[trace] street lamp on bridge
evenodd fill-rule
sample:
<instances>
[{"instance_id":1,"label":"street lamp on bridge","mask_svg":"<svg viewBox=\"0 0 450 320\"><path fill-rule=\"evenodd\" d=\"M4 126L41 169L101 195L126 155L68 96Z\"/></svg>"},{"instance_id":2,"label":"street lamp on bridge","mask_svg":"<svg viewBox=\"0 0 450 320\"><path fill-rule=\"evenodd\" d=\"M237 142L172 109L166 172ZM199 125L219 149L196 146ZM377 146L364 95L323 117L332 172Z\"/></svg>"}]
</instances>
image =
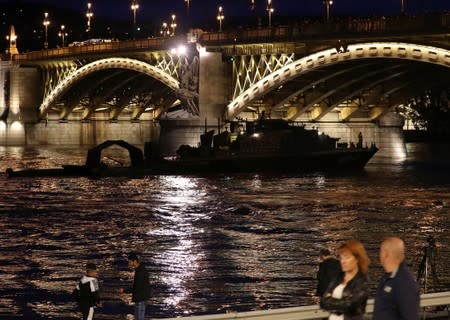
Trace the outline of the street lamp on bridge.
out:
<instances>
[{"instance_id":1,"label":"street lamp on bridge","mask_svg":"<svg viewBox=\"0 0 450 320\"><path fill-rule=\"evenodd\" d=\"M60 30L58 34L58 35L61 39L62 48L63 47L65 46L65 39L68 34L67 33L65 30L65 25L61 25Z\"/></svg>"},{"instance_id":2,"label":"street lamp on bridge","mask_svg":"<svg viewBox=\"0 0 450 320\"><path fill-rule=\"evenodd\" d=\"M44 49L48 49L48 27L50 23L50 20L48 18L48 12L45 12L44 15L44 19L43 23L45 31L44 38Z\"/></svg>"},{"instance_id":3,"label":"street lamp on bridge","mask_svg":"<svg viewBox=\"0 0 450 320\"><path fill-rule=\"evenodd\" d=\"M190 4L191 0L184 0L185 4L186 3L187 12L189 15Z\"/></svg>"},{"instance_id":4,"label":"street lamp on bridge","mask_svg":"<svg viewBox=\"0 0 450 320\"><path fill-rule=\"evenodd\" d=\"M17 40L17 36L15 32L15 29L13 25L11 25L9 35L6 36L6 38L9 42L9 47L7 50L7 55L8 53L11 59L12 57L12 56L17 54L20 52L18 52L16 44Z\"/></svg>"},{"instance_id":5,"label":"street lamp on bridge","mask_svg":"<svg viewBox=\"0 0 450 320\"><path fill-rule=\"evenodd\" d=\"M133 12L133 39L135 39L136 27L136 13L139 8L139 5L137 0L132 0L131 9Z\"/></svg>"},{"instance_id":6,"label":"street lamp on bridge","mask_svg":"<svg viewBox=\"0 0 450 320\"><path fill-rule=\"evenodd\" d=\"M326 20L327 22L330 20L331 8L332 4L333 6L333 0L323 0L324 6L325 4L325 10Z\"/></svg>"},{"instance_id":7,"label":"street lamp on bridge","mask_svg":"<svg viewBox=\"0 0 450 320\"><path fill-rule=\"evenodd\" d=\"M401 14L404 15L405 13L405 0L401 0Z\"/></svg>"},{"instance_id":8,"label":"street lamp on bridge","mask_svg":"<svg viewBox=\"0 0 450 320\"><path fill-rule=\"evenodd\" d=\"M168 24L165 22L163 22L161 26L161 28L160 33L162 37L165 37L170 35L170 32Z\"/></svg>"},{"instance_id":9,"label":"street lamp on bridge","mask_svg":"<svg viewBox=\"0 0 450 320\"><path fill-rule=\"evenodd\" d=\"M87 25L86 32L88 36L89 37L91 30L91 20L93 17L92 3L90 2L88 2L87 5L86 18L87 16Z\"/></svg>"},{"instance_id":10,"label":"street lamp on bridge","mask_svg":"<svg viewBox=\"0 0 450 320\"><path fill-rule=\"evenodd\" d=\"M172 36L175 36L176 32L177 23L176 22L176 15L174 14L171 15L172 21L170 26L172 30Z\"/></svg>"},{"instance_id":11,"label":"street lamp on bridge","mask_svg":"<svg viewBox=\"0 0 450 320\"><path fill-rule=\"evenodd\" d=\"M251 11L253 11L253 13L256 9L256 5L255 0L251 0Z\"/></svg>"},{"instance_id":12,"label":"street lamp on bridge","mask_svg":"<svg viewBox=\"0 0 450 320\"><path fill-rule=\"evenodd\" d=\"M273 4L272 5L272 0L268 0L268 2L267 9L266 9L268 13L269 23L269 27L271 27L272 23L272 15L274 11Z\"/></svg>"},{"instance_id":13,"label":"street lamp on bridge","mask_svg":"<svg viewBox=\"0 0 450 320\"><path fill-rule=\"evenodd\" d=\"M223 21L225 17L224 18L223 7L221 6L218 7L217 19L219 22L219 32L222 32L222 21Z\"/></svg>"}]
</instances>

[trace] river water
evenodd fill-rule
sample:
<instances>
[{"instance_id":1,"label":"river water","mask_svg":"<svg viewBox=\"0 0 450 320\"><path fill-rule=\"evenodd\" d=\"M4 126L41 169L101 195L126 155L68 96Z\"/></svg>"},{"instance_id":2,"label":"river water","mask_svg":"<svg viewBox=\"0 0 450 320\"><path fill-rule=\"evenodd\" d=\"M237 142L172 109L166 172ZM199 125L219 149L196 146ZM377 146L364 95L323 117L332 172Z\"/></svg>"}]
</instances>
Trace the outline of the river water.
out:
<instances>
[{"instance_id":1,"label":"river water","mask_svg":"<svg viewBox=\"0 0 450 320\"><path fill-rule=\"evenodd\" d=\"M430 274L421 278L431 290L450 290L450 221L450 157L449 146L409 144L409 160L401 164L369 164L363 172L351 174L326 174L260 175L256 174L189 176L153 176L140 179L118 178L22 178L6 179L5 168L52 167L84 160L84 150L5 147L0 148L0 284L0 319L77 319L77 313L71 292L81 276L85 262L94 261L98 265L103 304L97 311L98 319L125 319L132 310L128 295L116 293L117 289L131 284L133 273L127 268L126 253L133 251L140 252L150 273L153 292L147 314L155 318L268 309L313 304L319 249L325 246L334 249L346 239L355 238L363 242L372 261L370 274L373 292L382 273L378 260L378 245L388 235L398 235L406 241L408 252L408 263L416 273L429 237L433 235L437 242L435 265L438 280Z\"/></svg>"}]
</instances>

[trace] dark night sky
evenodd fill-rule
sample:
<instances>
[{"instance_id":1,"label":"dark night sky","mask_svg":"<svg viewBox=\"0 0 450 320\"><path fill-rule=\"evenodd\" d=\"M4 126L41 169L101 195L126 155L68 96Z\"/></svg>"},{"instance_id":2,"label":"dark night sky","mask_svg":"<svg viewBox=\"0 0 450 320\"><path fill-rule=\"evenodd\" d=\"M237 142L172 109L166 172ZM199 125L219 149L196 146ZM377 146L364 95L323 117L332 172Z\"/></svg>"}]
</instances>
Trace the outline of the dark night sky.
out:
<instances>
[{"instance_id":1,"label":"dark night sky","mask_svg":"<svg viewBox=\"0 0 450 320\"><path fill-rule=\"evenodd\" d=\"M334 14L355 14L364 15L395 14L400 12L401 0L334 0L333 9ZM191 0L190 19L203 19L207 16L215 16L217 8L221 4L224 8L225 16L243 16L250 15L250 0ZM139 19L149 19L169 16L172 12L178 15L186 13L185 0L138 0L140 7L138 14ZM321 15L323 11L323 5L322 0L272 0L275 11L274 16L279 15L304 16ZM130 4L132 0L91 0L94 7L94 15L99 16L106 16L127 19L131 16ZM408 12L417 12L422 6L424 11L439 11L450 10L450 0L405 0L408 5ZM87 0L0 0L0 3L20 3L24 4L32 2L48 3L54 6L70 8L85 12ZM259 15L264 15L267 0L256 0Z\"/></svg>"}]
</instances>

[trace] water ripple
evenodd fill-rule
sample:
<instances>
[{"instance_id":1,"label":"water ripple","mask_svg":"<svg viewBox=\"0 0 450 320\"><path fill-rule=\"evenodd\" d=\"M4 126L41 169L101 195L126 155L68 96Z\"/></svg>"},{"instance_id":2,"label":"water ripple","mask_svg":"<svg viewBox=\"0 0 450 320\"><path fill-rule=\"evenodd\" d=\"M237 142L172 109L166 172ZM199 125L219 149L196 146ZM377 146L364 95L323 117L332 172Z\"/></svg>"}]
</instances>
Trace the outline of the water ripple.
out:
<instances>
[{"instance_id":1,"label":"water ripple","mask_svg":"<svg viewBox=\"0 0 450 320\"><path fill-rule=\"evenodd\" d=\"M450 203L448 172L425 172L399 167L369 167L365 173L352 175L260 175L248 174L196 177L166 176L137 179L115 178L100 179L68 178L9 179L0 174L0 252L2 256L0 263L0 319L77 319L76 308L70 294L83 272L83 266L88 259L97 262L100 271L103 305L97 311L99 319L124 319L126 314L132 312L128 295L117 295L116 289L130 284L133 273L127 268L126 254L131 251L141 252L150 273L153 292L148 313L158 317L266 309L311 304L314 291L318 249L324 246L335 248L345 239L358 238L364 243L373 262L371 267L372 293L382 271L378 261L378 244L387 235L398 234L407 242L409 263L416 271L428 236L432 233L438 241L437 269L442 283L449 287L450 270L446 262L450 259L449 213ZM29 150L22 148L1 148L0 169L10 167L53 166L76 161L63 150ZM78 150L79 162L85 154Z\"/></svg>"}]
</instances>

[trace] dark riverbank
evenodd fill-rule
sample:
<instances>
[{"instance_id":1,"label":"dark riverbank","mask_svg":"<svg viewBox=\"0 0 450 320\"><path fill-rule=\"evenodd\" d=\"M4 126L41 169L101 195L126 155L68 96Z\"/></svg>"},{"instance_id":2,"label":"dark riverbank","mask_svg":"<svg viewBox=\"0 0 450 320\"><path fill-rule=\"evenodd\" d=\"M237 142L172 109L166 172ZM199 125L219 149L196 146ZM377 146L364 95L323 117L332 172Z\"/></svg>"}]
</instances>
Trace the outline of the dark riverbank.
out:
<instances>
[{"instance_id":1,"label":"dark riverbank","mask_svg":"<svg viewBox=\"0 0 450 320\"><path fill-rule=\"evenodd\" d=\"M450 128L449 130L445 130L440 132L431 132L420 130L404 130L404 138L406 143L425 143L446 142L450 142Z\"/></svg>"}]
</instances>

